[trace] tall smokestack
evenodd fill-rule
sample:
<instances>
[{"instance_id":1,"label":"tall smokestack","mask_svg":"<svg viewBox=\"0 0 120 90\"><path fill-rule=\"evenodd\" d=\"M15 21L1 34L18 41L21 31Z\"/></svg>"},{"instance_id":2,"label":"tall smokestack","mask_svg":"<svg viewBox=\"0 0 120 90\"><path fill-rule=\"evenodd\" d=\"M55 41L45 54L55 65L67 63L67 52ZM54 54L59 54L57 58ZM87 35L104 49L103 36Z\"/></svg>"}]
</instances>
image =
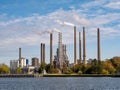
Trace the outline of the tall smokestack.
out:
<instances>
[{"instance_id":1,"label":"tall smokestack","mask_svg":"<svg viewBox=\"0 0 120 90\"><path fill-rule=\"evenodd\" d=\"M52 48L53 38L52 33L50 33L50 64L53 65L53 60L52 62L53 58L53 46Z\"/></svg>"},{"instance_id":2,"label":"tall smokestack","mask_svg":"<svg viewBox=\"0 0 120 90\"><path fill-rule=\"evenodd\" d=\"M45 65L45 44L43 44L43 62Z\"/></svg>"},{"instance_id":3,"label":"tall smokestack","mask_svg":"<svg viewBox=\"0 0 120 90\"><path fill-rule=\"evenodd\" d=\"M76 26L74 26L74 65L78 64L77 63L77 58L76 45Z\"/></svg>"},{"instance_id":4,"label":"tall smokestack","mask_svg":"<svg viewBox=\"0 0 120 90\"><path fill-rule=\"evenodd\" d=\"M86 62L86 40L85 31L85 27L83 27L83 63L85 66Z\"/></svg>"},{"instance_id":5,"label":"tall smokestack","mask_svg":"<svg viewBox=\"0 0 120 90\"><path fill-rule=\"evenodd\" d=\"M43 43L41 43L41 65L43 62Z\"/></svg>"},{"instance_id":6,"label":"tall smokestack","mask_svg":"<svg viewBox=\"0 0 120 90\"><path fill-rule=\"evenodd\" d=\"M19 67L21 67L21 48L19 48Z\"/></svg>"},{"instance_id":7,"label":"tall smokestack","mask_svg":"<svg viewBox=\"0 0 120 90\"><path fill-rule=\"evenodd\" d=\"M79 32L79 55L80 65L82 63L81 52L81 32Z\"/></svg>"},{"instance_id":8,"label":"tall smokestack","mask_svg":"<svg viewBox=\"0 0 120 90\"><path fill-rule=\"evenodd\" d=\"M63 67L63 62L62 58L63 60L62 53L62 34L63 33L59 32L59 38L58 43L59 47L58 45L59 49L59 56L60 68L61 70Z\"/></svg>"},{"instance_id":9,"label":"tall smokestack","mask_svg":"<svg viewBox=\"0 0 120 90\"><path fill-rule=\"evenodd\" d=\"M97 32L97 50L98 54L97 57L99 63L101 59L101 55L100 51L101 53L100 48L100 29L98 27Z\"/></svg>"}]
</instances>

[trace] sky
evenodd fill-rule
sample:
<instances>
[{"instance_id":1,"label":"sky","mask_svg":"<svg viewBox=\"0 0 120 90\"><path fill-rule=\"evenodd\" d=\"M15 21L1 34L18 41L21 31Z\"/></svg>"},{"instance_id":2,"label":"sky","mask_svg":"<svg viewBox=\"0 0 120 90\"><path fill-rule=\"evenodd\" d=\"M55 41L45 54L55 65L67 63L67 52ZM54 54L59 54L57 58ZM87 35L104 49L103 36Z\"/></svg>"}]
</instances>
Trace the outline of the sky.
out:
<instances>
[{"instance_id":1,"label":"sky","mask_svg":"<svg viewBox=\"0 0 120 90\"><path fill-rule=\"evenodd\" d=\"M83 31L82 30L83 26L85 27L86 31L86 56L87 60L90 58L97 58L97 37L96 39L97 32L97 28L100 28L101 40L101 56L102 60L103 60L114 57L115 56L120 56L120 0L0 0L0 63L4 63L8 65L9 65L10 60L17 60L19 56L19 47L23 48L22 49L22 56L26 58L28 58L30 63L32 57L36 57L40 58L40 43L45 43L46 45L46 62L49 63L49 51L49 33L44 33L45 31L49 31L54 29L55 28L62 32L62 38L63 44L67 44L67 53L71 64L72 63L73 63L74 56L73 35L73 26L62 25L58 23L58 21L63 22L68 22L74 24L77 28L77 53L78 55L79 54L78 39L78 33ZM58 46L58 32L54 32L53 34L54 56L56 53L56 49ZM77 59L79 56L77 55Z\"/></svg>"}]
</instances>

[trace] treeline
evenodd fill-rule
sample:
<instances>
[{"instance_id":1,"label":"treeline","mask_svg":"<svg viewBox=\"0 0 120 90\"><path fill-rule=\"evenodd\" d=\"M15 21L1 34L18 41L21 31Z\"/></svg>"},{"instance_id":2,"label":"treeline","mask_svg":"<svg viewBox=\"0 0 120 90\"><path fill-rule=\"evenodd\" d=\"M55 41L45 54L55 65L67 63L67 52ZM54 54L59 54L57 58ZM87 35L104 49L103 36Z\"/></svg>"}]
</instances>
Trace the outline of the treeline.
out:
<instances>
[{"instance_id":1,"label":"treeline","mask_svg":"<svg viewBox=\"0 0 120 90\"><path fill-rule=\"evenodd\" d=\"M80 64L78 64L72 67L64 67L62 68L64 69L60 70L56 68L53 67L55 66L48 64L41 64L40 68L38 69L40 70L36 70L33 72L38 73L43 73L44 69L46 72L47 73L53 74L57 73L70 74L120 74L120 57L114 57L110 59L109 59L99 62L97 61L99 60L93 59L89 59L87 64L86 65ZM8 66L4 64L0 64L0 74L6 74L10 73L10 68ZM18 74L22 72L21 69L22 68L17 68L17 72Z\"/></svg>"},{"instance_id":2,"label":"treeline","mask_svg":"<svg viewBox=\"0 0 120 90\"><path fill-rule=\"evenodd\" d=\"M106 61L102 61L98 62L98 60L94 59L89 59L87 64L86 65L80 64L78 64L70 68L66 67L63 67L62 72L62 73L67 74L75 74L73 73L82 74L116 74L120 72L120 57L113 57L113 58L105 60ZM42 64L42 66L40 68L39 73L43 73L41 72L45 69L47 73L61 73L59 69L55 68L51 65L50 64L46 65L47 64Z\"/></svg>"}]
</instances>

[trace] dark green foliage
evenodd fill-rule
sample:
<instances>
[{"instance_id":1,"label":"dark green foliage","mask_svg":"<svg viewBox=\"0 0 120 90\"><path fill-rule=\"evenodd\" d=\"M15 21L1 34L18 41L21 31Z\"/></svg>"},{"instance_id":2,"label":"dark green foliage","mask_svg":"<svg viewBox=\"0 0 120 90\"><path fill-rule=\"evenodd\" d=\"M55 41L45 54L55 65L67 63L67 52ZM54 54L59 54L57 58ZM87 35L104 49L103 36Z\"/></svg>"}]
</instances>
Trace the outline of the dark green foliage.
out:
<instances>
[{"instance_id":1,"label":"dark green foliage","mask_svg":"<svg viewBox=\"0 0 120 90\"><path fill-rule=\"evenodd\" d=\"M49 64L47 65L46 66L46 72L48 73L52 73L50 74L55 73L59 73L59 70L55 68L54 67L53 65Z\"/></svg>"}]
</instances>

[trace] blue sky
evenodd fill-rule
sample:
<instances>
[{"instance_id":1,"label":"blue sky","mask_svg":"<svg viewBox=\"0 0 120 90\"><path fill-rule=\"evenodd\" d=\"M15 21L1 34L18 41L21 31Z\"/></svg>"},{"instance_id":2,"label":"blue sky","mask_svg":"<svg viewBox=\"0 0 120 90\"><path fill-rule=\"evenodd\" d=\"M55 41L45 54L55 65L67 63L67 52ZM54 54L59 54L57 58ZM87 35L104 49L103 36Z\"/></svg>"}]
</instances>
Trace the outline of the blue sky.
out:
<instances>
[{"instance_id":1,"label":"blue sky","mask_svg":"<svg viewBox=\"0 0 120 90\"><path fill-rule=\"evenodd\" d=\"M59 0L61 1L55 0L0 0L0 63L5 63L9 65L9 61L14 59L18 59L18 48L21 47L22 49L22 56L27 58L31 61L31 57L36 57L40 58L40 43L42 42L46 44L46 60L48 64L49 62L49 35L48 33L44 34L39 34L47 30L52 30L56 28L63 32L62 33L63 37L63 43L67 45L67 51L71 64L73 61L73 27L60 25L57 21L68 22L73 24L77 26L77 33L82 31L82 27L85 26L86 28L86 39L87 55L87 59L92 58L97 58L97 54L96 31L99 26L101 33L101 54L102 60L113 57L114 56L120 56L120 5L120 1L118 0ZM54 54L56 54L56 49L58 45L58 33L54 31ZM77 41L78 39L78 33L77 35Z\"/></svg>"}]
</instances>

